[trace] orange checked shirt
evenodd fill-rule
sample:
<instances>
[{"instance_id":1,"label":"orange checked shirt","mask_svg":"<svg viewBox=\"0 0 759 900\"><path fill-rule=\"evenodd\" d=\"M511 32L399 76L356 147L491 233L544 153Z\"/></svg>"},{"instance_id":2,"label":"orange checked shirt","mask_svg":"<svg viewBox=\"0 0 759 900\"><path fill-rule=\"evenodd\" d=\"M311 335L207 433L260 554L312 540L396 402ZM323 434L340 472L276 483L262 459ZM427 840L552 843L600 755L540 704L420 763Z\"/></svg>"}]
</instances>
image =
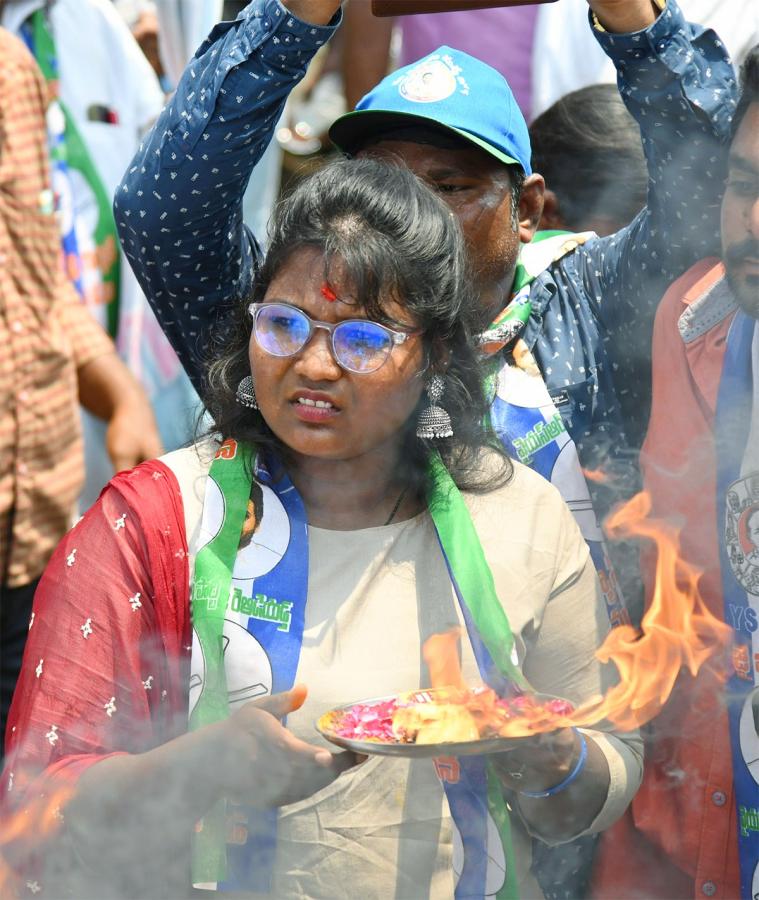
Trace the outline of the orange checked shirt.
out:
<instances>
[{"instance_id":1,"label":"orange checked shirt","mask_svg":"<svg viewBox=\"0 0 759 900\"><path fill-rule=\"evenodd\" d=\"M45 119L48 89L27 48L7 31L0 30L0 272L0 583L12 588L29 583L40 575L55 545L69 527L83 478L83 458L77 398L76 370L97 356L114 351L112 343L81 303L62 269L58 222L53 212Z\"/></svg>"}]
</instances>

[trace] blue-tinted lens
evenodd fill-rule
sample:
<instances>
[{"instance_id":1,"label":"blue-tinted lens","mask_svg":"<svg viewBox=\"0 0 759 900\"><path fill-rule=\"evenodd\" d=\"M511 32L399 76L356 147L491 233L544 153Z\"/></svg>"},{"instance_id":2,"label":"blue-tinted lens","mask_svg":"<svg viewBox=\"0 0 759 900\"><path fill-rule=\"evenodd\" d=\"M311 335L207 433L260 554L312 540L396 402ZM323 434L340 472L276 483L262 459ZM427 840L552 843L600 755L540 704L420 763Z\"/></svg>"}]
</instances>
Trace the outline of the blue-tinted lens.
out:
<instances>
[{"instance_id":1,"label":"blue-tinted lens","mask_svg":"<svg viewBox=\"0 0 759 900\"><path fill-rule=\"evenodd\" d=\"M267 352L276 356L285 357L297 353L307 343L310 333L310 322L306 315L298 310L284 305L272 304L260 308L256 314L254 331L257 342Z\"/></svg>"},{"instance_id":2,"label":"blue-tinted lens","mask_svg":"<svg viewBox=\"0 0 759 900\"><path fill-rule=\"evenodd\" d=\"M364 373L376 370L385 362L392 348L392 338L390 333L379 324L369 321L350 321L337 325L333 335L333 345L336 358L339 364L350 371Z\"/></svg>"}]
</instances>

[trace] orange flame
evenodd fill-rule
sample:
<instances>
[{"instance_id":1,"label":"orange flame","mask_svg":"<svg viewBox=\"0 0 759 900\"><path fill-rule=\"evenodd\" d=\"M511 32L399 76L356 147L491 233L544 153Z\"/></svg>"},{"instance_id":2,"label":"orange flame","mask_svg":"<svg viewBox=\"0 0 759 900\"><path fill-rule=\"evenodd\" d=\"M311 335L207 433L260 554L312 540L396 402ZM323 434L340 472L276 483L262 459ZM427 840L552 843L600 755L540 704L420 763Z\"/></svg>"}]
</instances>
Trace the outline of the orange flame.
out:
<instances>
[{"instance_id":1,"label":"orange flame","mask_svg":"<svg viewBox=\"0 0 759 900\"><path fill-rule=\"evenodd\" d=\"M619 673L619 682L607 691L606 695L582 706L569 715L556 715L538 707L538 713L498 724L498 733L505 737L533 734L568 726L589 726L605 719L621 730L630 730L643 726L659 713L668 699L683 667L695 676L707 661L721 653L730 643L731 629L708 610L697 588L701 572L680 556L679 532L666 522L650 518L650 496L642 491L611 514L606 524L612 538L643 538L654 543L657 549L654 588L639 631L629 625L621 625L611 630L595 655L603 663L613 662ZM444 635L435 635L424 646L424 656L429 668L432 688L463 685L456 644L460 632L454 631ZM441 729L438 725L435 737L440 740Z\"/></svg>"},{"instance_id":2,"label":"orange flame","mask_svg":"<svg viewBox=\"0 0 759 900\"><path fill-rule=\"evenodd\" d=\"M458 644L462 629L454 628L447 632L431 635L424 643L422 650L423 659L428 668L431 687L436 688L441 687L467 690L461 669L458 651Z\"/></svg>"},{"instance_id":3,"label":"orange flame","mask_svg":"<svg viewBox=\"0 0 759 900\"><path fill-rule=\"evenodd\" d=\"M642 619L640 633L630 626L621 626L611 631L596 655L603 662L613 661L619 671L620 682L608 691L601 704L577 712L577 716L592 711L595 721L605 717L620 729L627 730L644 725L659 713L669 697L681 669L685 668L695 677L705 662L719 653L730 644L731 630L724 622L709 611L698 589L701 571L680 557L679 532L667 522L650 518L651 502L649 493L641 492L616 510L607 521L607 529L612 538L642 537L655 543L657 551L654 586L648 608ZM573 724L589 724L588 718Z\"/></svg>"},{"instance_id":4,"label":"orange flame","mask_svg":"<svg viewBox=\"0 0 759 900\"><path fill-rule=\"evenodd\" d=\"M72 794L72 786L66 786L58 789L49 795L40 795L34 798L21 809L11 814L4 814L0 824L0 897L10 900L18 896L23 879L18 873L28 858L28 841L32 842L36 850L61 827L63 820L62 810ZM35 884L34 876L27 879L30 884ZM28 885L25 894L35 890ZM14 865L9 864L12 858Z\"/></svg>"}]
</instances>

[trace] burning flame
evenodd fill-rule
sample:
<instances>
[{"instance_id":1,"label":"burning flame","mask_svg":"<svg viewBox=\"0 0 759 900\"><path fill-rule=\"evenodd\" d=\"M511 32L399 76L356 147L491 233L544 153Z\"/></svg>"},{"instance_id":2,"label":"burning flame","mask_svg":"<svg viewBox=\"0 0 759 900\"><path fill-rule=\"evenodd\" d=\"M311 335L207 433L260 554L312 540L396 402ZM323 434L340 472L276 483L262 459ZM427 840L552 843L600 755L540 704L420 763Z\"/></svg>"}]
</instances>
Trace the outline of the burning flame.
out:
<instances>
[{"instance_id":1,"label":"burning flame","mask_svg":"<svg viewBox=\"0 0 759 900\"><path fill-rule=\"evenodd\" d=\"M447 632L431 635L425 642L422 649L423 658L428 668L432 688L454 688L462 690L467 689L461 670L458 652L458 643L461 633L461 628L454 628Z\"/></svg>"},{"instance_id":2,"label":"burning flame","mask_svg":"<svg viewBox=\"0 0 759 900\"><path fill-rule=\"evenodd\" d=\"M491 689L468 691L462 677L458 652L459 630L431 636L423 647L432 689L448 689L447 703L441 704L440 717L433 711L434 701L401 711L403 727L414 731L427 722L433 729L419 743L476 739L491 731L503 737L517 737L551 731L560 727L594 725L604 718L621 730L630 730L646 724L662 710L682 669L695 676L708 661L718 656L730 644L731 628L708 610L697 588L701 572L680 557L679 534L670 524L650 518L650 495L639 493L615 512L606 523L611 536L619 538L641 537L655 544L657 553L654 589L639 631L626 624L612 629L595 655L603 663L614 662L621 680L602 697L574 711L542 702L540 696L520 707L518 697L505 706ZM33 836L35 845L53 834L61 822L61 810L69 798L70 789L62 789L47 796L40 796L24 809L0 822L0 853L8 857L10 848ZM15 875L0 854L0 897L11 897ZM445 707L455 707L447 728Z\"/></svg>"},{"instance_id":3,"label":"burning flame","mask_svg":"<svg viewBox=\"0 0 759 900\"><path fill-rule=\"evenodd\" d=\"M12 814L4 814L0 824L0 897L10 900L20 895L23 879L27 882L24 894L35 893L42 888L35 880L33 876L21 878L7 860L20 861L28 855L25 848L30 840L37 852L45 840L53 835L60 827L63 821L62 809L70 798L73 790L71 785L57 789L49 795L39 795Z\"/></svg>"},{"instance_id":4,"label":"burning flame","mask_svg":"<svg viewBox=\"0 0 759 900\"><path fill-rule=\"evenodd\" d=\"M621 729L627 730L643 726L659 713L669 697L681 669L686 668L694 677L707 660L715 656L729 645L731 632L727 625L709 611L697 588L701 571L680 557L679 532L666 522L650 518L651 501L649 493L641 492L615 511L606 522L610 536L618 538L643 537L655 543L657 552L654 586L648 608L642 619L640 633L630 626L619 626L611 631L596 655L603 662L613 661L619 672L620 682L609 690L601 703L585 710L578 710L577 719L591 711L595 722L604 717ZM587 718L572 724L590 724Z\"/></svg>"},{"instance_id":5,"label":"burning flame","mask_svg":"<svg viewBox=\"0 0 759 900\"><path fill-rule=\"evenodd\" d=\"M695 676L706 662L729 645L731 632L728 626L708 610L698 590L700 571L680 557L679 531L666 522L650 518L650 496L643 491L616 510L607 521L607 529L613 538L644 538L654 543L657 550L654 589L639 631L629 625L621 625L611 630L595 655L603 663L613 662L619 673L619 682L607 691L604 697L588 703L569 714L555 714L543 707L539 716L499 723L498 733L505 737L548 731L567 726L589 726L605 719L621 730L630 730L643 726L659 713L670 696L676 680L683 667ZM457 649L458 630L444 635L435 635L425 643L424 656L429 668L432 688L463 685ZM441 740L442 727L436 727L436 739Z\"/></svg>"}]
</instances>

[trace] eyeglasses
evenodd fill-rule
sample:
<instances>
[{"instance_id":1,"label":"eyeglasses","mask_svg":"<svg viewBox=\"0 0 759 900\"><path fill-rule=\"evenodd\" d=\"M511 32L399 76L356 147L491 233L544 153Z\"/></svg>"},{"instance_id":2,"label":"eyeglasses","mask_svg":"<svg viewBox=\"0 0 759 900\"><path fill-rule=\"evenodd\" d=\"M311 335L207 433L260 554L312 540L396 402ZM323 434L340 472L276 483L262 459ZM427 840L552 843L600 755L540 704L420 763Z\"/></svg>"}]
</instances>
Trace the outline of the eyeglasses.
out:
<instances>
[{"instance_id":1,"label":"eyeglasses","mask_svg":"<svg viewBox=\"0 0 759 900\"><path fill-rule=\"evenodd\" d=\"M420 331L397 331L376 322L364 319L348 319L335 324L314 320L301 310L288 304L279 302L250 303L248 310L253 318L253 333L259 346L269 354L279 357L287 357L297 354L307 345L316 329L320 328L329 332L332 352L337 363L345 370L358 374L367 374L378 370L388 359L394 346L401 344Z\"/></svg>"}]
</instances>

